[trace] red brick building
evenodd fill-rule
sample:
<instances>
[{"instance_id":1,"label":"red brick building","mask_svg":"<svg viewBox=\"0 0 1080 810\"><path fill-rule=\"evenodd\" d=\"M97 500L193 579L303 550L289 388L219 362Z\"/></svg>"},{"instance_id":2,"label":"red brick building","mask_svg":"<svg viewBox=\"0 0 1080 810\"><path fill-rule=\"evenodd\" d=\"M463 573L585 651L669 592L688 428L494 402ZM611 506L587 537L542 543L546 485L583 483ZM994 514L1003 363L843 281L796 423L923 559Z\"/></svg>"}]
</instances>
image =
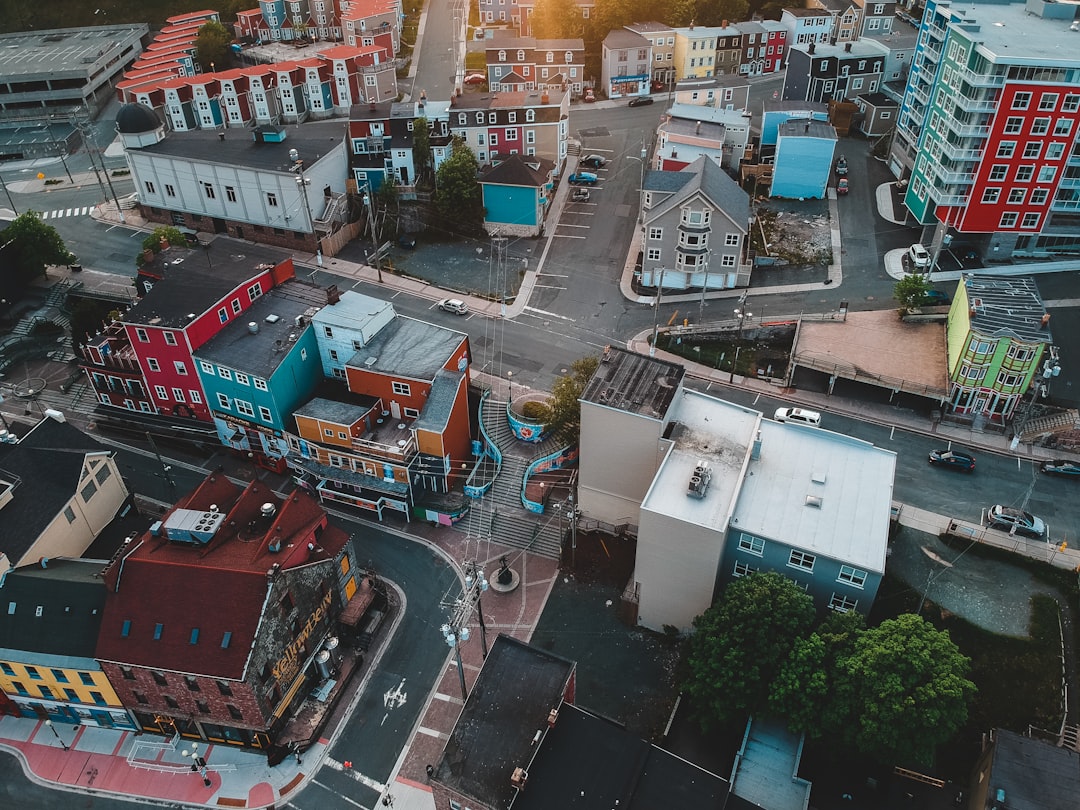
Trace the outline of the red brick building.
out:
<instances>
[{"instance_id":1,"label":"red brick building","mask_svg":"<svg viewBox=\"0 0 1080 810\"><path fill-rule=\"evenodd\" d=\"M315 499L300 489L283 500L258 481L243 489L214 473L121 555L106 571L107 594L96 655L118 696L146 731L247 747L273 749L292 712L325 677L315 660L337 630L337 619L351 598L366 598L346 533L329 525L326 514Z\"/></svg>"}]
</instances>

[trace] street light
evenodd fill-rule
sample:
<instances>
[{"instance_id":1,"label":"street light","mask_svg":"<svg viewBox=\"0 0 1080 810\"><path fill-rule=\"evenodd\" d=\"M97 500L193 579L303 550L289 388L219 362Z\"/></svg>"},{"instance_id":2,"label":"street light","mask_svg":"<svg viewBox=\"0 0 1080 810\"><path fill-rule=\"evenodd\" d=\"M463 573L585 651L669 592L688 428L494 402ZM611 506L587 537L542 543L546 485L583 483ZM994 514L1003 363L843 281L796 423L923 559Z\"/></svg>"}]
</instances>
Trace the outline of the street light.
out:
<instances>
[{"instance_id":1,"label":"street light","mask_svg":"<svg viewBox=\"0 0 1080 810\"><path fill-rule=\"evenodd\" d=\"M197 743L192 742L192 747L190 751L186 750L182 751L182 756L192 760L190 768L192 772L200 773L205 787L210 787L212 783L207 774L207 764L205 759L199 755Z\"/></svg>"},{"instance_id":2,"label":"street light","mask_svg":"<svg viewBox=\"0 0 1080 810\"><path fill-rule=\"evenodd\" d=\"M470 600L475 598L478 614L478 618L481 634L482 656L485 660L488 653L488 647L486 639L486 628L482 610L481 596L489 587L489 583L483 571L475 561L466 562L465 591Z\"/></svg>"},{"instance_id":3,"label":"street light","mask_svg":"<svg viewBox=\"0 0 1080 810\"><path fill-rule=\"evenodd\" d=\"M312 235L316 242L316 248L318 244L308 193L308 187L310 184L310 178L306 177L304 171L304 160L300 158L297 150L294 148L289 150L289 157L293 164L291 171L297 174L296 181L297 186L302 191L306 210L308 217L308 226L310 227Z\"/></svg>"},{"instance_id":4,"label":"street light","mask_svg":"<svg viewBox=\"0 0 1080 810\"><path fill-rule=\"evenodd\" d=\"M654 268L654 273L659 270L659 278L657 286L657 293L654 302L654 320L652 340L652 344L650 348L650 357L655 357L657 338L658 340L659 310L662 294L664 276L666 268L660 268Z\"/></svg>"},{"instance_id":5,"label":"street light","mask_svg":"<svg viewBox=\"0 0 1080 810\"><path fill-rule=\"evenodd\" d=\"M441 626L440 631L448 645L454 650L463 702L468 696L461 653L461 643L469 640L471 634L468 625L474 604L477 608L481 635L482 653L485 660L488 653L485 623L482 610L481 594L488 589L489 584L483 571L475 561L470 560L465 563L464 591L461 597L449 602L443 601L443 607L449 611L448 621Z\"/></svg>"},{"instance_id":6,"label":"street light","mask_svg":"<svg viewBox=\"0 0 1080 810\"><path fill-rule=\"evenodd\" d=\"M916 615L920 615L926 601L929 588L933 581L939 576L952 568L954 564L946 560L939 555L924 546L920 547L924 554L934 562L943 566L942 570L938 571L931 567L917 611Z\"/></svg>"},{"instance_id":7,"label":"street light","mask_svg":"<svg viewBox=\"0 0 1080 810\"><path fill-rule=\"evenodd\" d=\"M513 398L513 391L512 387L513 383L512 376L513 378L513 373L512 369L507 371L508 385L508 393L509 403L512 404Z\"/></svg>"},{"instance_id":8,"label":"street light","mask_svg":"<svg viewBox=\"0 0 1080 810\"><path fill-rule=\"evenodd\" d=\"M70 749L66 742L61 738L53 724L51 719L45 720L45 724L52 732L65 751L69 751Z\"/></svg>"}]
</instances>

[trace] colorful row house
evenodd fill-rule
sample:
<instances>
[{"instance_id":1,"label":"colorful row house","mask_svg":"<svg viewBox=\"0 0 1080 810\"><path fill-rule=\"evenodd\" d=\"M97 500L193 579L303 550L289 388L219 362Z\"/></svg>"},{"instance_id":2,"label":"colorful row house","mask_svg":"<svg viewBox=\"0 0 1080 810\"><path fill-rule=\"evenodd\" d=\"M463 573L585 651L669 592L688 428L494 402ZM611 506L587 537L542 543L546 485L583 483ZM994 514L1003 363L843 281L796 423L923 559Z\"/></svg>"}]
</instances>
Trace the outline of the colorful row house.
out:
<instances>
[{"instance_id":1,"label":"colorful row house","mask_svg":"<svg viewBox=\"0 0 1080 810\"><path fill-rule=\"evenodd\" d=\"M306 39L340 41L342 37L341 17L343 0L291 0L286 4L285 0L259 0L258 7L237 12L233 26L235 37L242 42L259 43L282 41L288 42Z\"/></svg>"},{"instance_id":2,"label":"colorful row house","mask_svg":"<svg viewBox=\"0 0 1080 810\"><path fill-rule=\"evenodd\" d=\"M584 89L585 65L585 49L583 39L542 40L529 37L493 39L485 44L487 82L492 93L509 92L525 92L539 90L566 91L573 97L580 97Z\"/></svg>"}]
</instances>

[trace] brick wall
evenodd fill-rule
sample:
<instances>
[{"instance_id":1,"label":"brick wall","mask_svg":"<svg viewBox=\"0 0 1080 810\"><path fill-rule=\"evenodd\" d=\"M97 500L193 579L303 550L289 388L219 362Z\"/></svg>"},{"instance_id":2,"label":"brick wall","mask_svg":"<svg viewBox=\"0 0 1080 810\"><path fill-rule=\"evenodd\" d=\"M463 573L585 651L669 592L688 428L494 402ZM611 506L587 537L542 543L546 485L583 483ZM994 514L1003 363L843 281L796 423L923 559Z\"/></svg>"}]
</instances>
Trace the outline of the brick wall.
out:
<instances>
[{"instance_id":1,"label":"brick wall","mask_svg":"<svg viewBox=\"0 0 1080 810\"><path fill-rule=\"evenodd\" d=\"M227 234L233 238L242 239L292 250L315 253L317 247L317 241L314 235L289 230L285 231L277 230L271 227L221 220L225 225ZM198 232L215 232L215 218L203 215L197 220L194 215L183 212L173 212L140 204L140 213L148 221L172 226L189 228ZM174 219L174 215L182 216L183 222L178 225Z\"/></svg>"}]
</instances>

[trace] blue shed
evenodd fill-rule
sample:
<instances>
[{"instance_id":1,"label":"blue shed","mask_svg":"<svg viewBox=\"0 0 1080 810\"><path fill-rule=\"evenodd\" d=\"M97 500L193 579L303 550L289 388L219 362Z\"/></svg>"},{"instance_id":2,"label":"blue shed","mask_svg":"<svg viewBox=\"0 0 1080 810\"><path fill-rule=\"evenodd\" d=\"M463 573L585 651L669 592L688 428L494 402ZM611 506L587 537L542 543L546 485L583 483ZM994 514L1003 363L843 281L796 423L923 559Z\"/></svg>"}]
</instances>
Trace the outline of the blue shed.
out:
<instances>
[{"instance_id":1,"label":"blue shed","mask_svg":"<svg viewBox=\"0 0 1080 810\"><path fill-rule=\"evenodd\" d=\"M814 120L806 119L800 121L792 120L780 125L774 163L774 177L771 190L771 197L824 199L829 182L837 140L837 135L832 125Z\"/></svg>"}]
</instances>

